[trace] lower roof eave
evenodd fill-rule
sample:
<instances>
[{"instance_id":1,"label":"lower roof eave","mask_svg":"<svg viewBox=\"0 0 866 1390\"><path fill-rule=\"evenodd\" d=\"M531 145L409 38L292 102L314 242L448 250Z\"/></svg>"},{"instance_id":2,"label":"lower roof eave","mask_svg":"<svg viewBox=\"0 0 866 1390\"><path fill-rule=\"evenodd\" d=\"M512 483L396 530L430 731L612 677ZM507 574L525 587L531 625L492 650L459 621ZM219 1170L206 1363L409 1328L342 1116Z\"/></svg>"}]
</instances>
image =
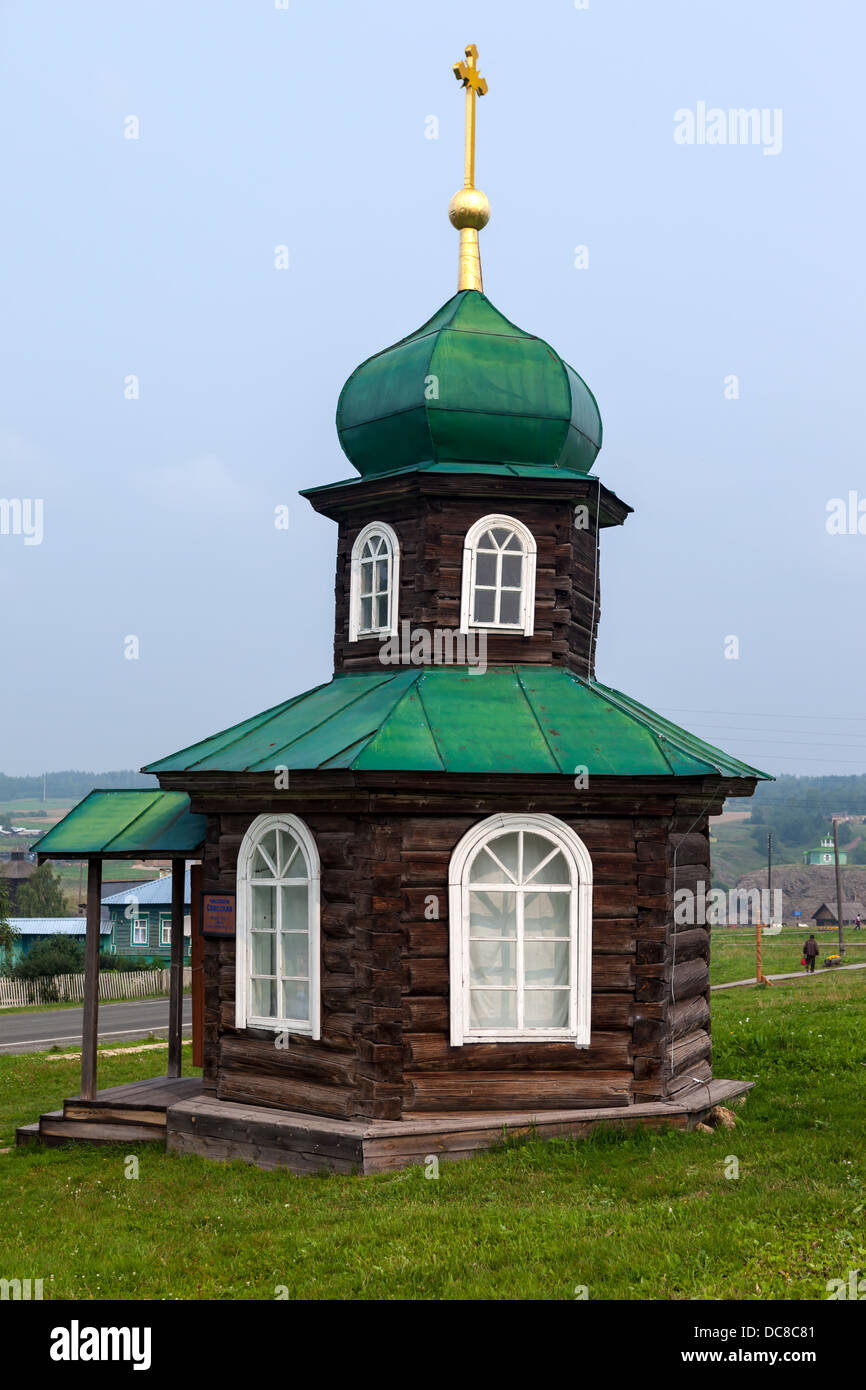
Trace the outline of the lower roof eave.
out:
<instances>
[{"instance_id":1,"label":"lower roof eave","mask_svg":"<svg viewBox=\"0 0 866 1390\"><path fill-rule=\"evenodd\" d=\"M485 793L521 795L544 795L567 799L579 811L592 807L595 802L622 799L669 797L707 798L708 802L752 795L759 779L718 774L649 776L590 774L590 787L576 790L573 775L558 773L493 773L397 770L363 770L326 768L289 770L289 787L275 790L273 771L182 771L158 773L161 787L187 793L193 811L204 811L203 801L224 798L286 803L296 798L336 794L377 794L424 799L441 795L479 796Z\"/></svg>"}]
</instances>

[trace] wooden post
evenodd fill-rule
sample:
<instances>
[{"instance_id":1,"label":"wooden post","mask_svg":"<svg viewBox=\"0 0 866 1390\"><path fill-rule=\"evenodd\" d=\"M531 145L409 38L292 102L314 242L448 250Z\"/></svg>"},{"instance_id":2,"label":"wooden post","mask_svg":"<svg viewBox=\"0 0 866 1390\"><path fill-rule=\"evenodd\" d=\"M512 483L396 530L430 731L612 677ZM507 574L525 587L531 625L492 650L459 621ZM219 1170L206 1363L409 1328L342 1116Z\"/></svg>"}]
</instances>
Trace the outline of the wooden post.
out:
<instances>
[{"instance_id":1,"label":"wooden post","mask_svg":"<svg viewBox=\"0 0 866 1390\"><path fill-rule=\"evenodd\" d=\"M182 1073L182 1020L183 1000L184 904L185 860L172 860L171 935L170 952L170 983L167 1076L180 1077Z\"/></svg>"},{"instance_id":2,"label":"wooden post","mask_svg":"<svg viewBox=\"0 0 866 1390\"><path fill-rule=\"evenodd\" d=\"M88 865L85 955L85 973L83 1011L81 1080L81 1098L85 1100L96 1099L98 1024L100 927L101 907L102 864L100 858L88 858Z\"/></svg>"},{"instance_id":3,"label":"wooden post","mask_svg":"<svg viewBox=\"0 0 866 1390\"><path fill-rule=\"evenodd\" d=\"M191 978L192 1026L192 1056L193 1066L203 1066L204 985L203 980L204 950L200 919L203 867L201 863L192 865L190 870L191 888Z\"/></svg>"},{"instance_id":4,"label":"wooden post","mask_svg":"<svg viewBox=\"0 0 866 1390\"><path fill-rule=\"evenodd\" d=\"M839 954L841 958L845 953L845 948L843 934L843 917L844 913L842 896L838 841L838 825L836 817L832 819L834 847L835 875L837 898L838 938Z\"/></svg>"}]
</instances>

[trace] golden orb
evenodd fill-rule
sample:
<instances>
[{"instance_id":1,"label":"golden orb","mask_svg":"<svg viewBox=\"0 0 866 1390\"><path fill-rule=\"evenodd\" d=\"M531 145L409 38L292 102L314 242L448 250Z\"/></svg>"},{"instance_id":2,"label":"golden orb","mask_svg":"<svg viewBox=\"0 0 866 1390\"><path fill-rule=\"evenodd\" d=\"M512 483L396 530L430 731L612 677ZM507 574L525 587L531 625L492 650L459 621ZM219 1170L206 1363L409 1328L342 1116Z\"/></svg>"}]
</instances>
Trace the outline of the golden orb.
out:
<instances>
[{"instance_id":1,"label":"golden orb","mask_svg":"<svg viewBox=\"0 0 866 1390\"><path fill-rule=\"evenodd\" d=\"M490 216L490 205L487 196L480 190L473 188L463 188L453 195L449 205L448 216L453 226L458 229L469 228L478 230L486 226Z\"/></svg>"}]
</instances>

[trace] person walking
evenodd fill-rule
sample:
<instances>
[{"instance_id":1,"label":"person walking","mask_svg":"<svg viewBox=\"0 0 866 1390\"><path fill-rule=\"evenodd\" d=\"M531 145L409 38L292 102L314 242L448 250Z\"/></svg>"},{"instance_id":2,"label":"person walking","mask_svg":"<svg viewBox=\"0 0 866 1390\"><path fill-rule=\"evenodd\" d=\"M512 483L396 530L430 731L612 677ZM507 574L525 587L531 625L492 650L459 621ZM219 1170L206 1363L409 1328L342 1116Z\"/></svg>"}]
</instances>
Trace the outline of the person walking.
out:
<instances>
[{"instance_id":1,"label":"person walking","mask_svg":"<svg viewBox=\"0 0 866 1390\"><path fill-rule=\"evenodd\" d=\"M862 925L861 920L859 913L855 916L854 923L855 930L861 930Z\"/></svg>"},{"instance_id":2,"label":"person walking","mask_svg":"<svg viewBox=\"0 0 866 1390\"><path fill-rule=\"evenodd\" d=\"M819 953L819 945L813 932L804 944L803 951L803 956L805 960L807 973L814 973L816 959Z\"/></svg>"}]
</instances>

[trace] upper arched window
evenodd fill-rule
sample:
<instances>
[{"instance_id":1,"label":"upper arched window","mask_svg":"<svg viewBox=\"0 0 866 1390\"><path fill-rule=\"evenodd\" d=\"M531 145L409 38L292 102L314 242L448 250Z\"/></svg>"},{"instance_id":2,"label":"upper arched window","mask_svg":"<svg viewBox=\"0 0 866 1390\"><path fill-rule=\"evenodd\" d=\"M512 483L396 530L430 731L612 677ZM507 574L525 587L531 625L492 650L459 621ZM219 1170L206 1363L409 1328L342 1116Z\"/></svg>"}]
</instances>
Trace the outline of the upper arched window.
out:
<instances>
[{"instance_id":1,"label":"upper arched window","mask_svg":"<svg viewBox=\"0 0 866 1390\"><path fill-rule=\"evenodd\" d=\"M319 858L313 838L305 824L293 815L261 815L253 821L242 841L237 864L236 939L236 1027L261 1027L320 1036L319 981Z\"/></svg>"},{"instance_id":2,"label":"upper arched window","mask_svg":"<svg viewBox=\"0 0 866 1390\"><path fill-rule=\"evenodd\" d=\"M490 515L481 519L470 528L464 541L461 625L463 632L473 628L512 630L531 636L534 629L536 543L530 531L514 518L502 515Z\"/></svg>"},{"instance_id":3,"label":"upper arched window","mask_svg":"<svg viewBox=\"0 0 866 1390\"><path fill-rule=\"evenodd\" d=\"M551 815L500 815L484 820L465 836L452 855L449 883L449 912L452 1045L521 1039L529 1041L572 1040L576 1046L588 1046L590 1034L592 865L587 849L573 830Z\"/></svg>"},{"instance_id":4,"label":"upper arched window","mask_svg":"<svg viewBox=\"0 0 866 1390\"><path fill-rule=\"evenodd\" d=\"M350 642L365 637L388 636L396 635L398 629L399 543L394 530L384 522L373 522L364 527L354 542L351 561L350 598Z\"/></svg>"}]
</instances>

